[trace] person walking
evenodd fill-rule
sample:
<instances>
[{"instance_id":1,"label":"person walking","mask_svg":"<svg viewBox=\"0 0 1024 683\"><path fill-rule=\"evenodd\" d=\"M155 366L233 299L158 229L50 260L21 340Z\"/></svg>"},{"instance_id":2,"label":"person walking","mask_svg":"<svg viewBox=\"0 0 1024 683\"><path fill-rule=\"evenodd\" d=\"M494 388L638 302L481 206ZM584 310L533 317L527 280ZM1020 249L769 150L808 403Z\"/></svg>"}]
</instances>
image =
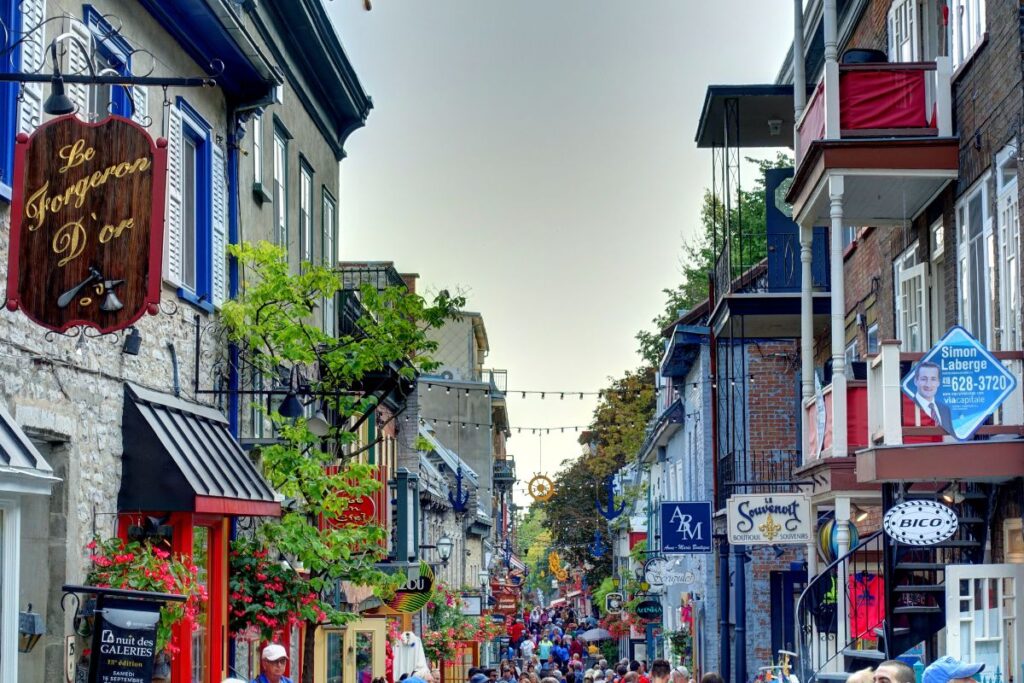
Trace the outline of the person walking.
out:
<instances>
[{"instance_id":1,"label":"person walking","mask_svg":"<svg viewBox=\"0 0 1024 683\"><path fill-rule=\"evenodd\" d=\"M650 672L651 683L668 683L671 675L671 666L667 660L661 659L655 659L652 664Z\"/></svg>"}]
</instances>

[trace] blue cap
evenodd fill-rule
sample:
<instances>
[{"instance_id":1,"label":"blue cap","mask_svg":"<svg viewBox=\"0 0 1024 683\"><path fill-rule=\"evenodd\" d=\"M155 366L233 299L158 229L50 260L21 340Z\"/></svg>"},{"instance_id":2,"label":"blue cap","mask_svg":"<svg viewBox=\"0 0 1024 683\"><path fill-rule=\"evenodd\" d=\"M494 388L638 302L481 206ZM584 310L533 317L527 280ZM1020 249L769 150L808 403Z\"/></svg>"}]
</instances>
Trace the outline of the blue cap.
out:
<instances>
[{"instance_id":1,"label":"blue cap","mask_svg":"<svg viewBox=\"0 0 1024 683\"><path fill-rule=\"evenodd\" d=\"M954 679L971 678L985 669L985 663L963 663L948 655L936 660L923 671L922 683L947 683Z\"/></svg>"},{"instance_id":2,"label":"blue cap","mask_svg":"<svg viewBox=\"0 0 1024 683\"><path fill-rule=\"evenodd\" d=\"M471 678L469 683L484 683L489 680L487 676L483 674L477 673Z\"/></svg>"}]
</instances>

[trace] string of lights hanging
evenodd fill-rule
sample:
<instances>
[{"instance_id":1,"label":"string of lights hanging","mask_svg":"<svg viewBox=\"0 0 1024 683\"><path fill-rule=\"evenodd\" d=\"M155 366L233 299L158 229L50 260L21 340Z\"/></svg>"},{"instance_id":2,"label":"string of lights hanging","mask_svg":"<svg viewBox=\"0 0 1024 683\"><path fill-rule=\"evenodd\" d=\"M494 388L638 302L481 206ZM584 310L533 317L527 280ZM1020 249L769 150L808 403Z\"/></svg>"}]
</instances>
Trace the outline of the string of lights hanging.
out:
<instances>
[{"instance_id":1,"label":"string of lights hanging","mask_svg":"<svg viewBox=\"0 0 1024 683\"><path fill-rule=\"evenodd\" d=\"M612 394L621 396L627 394L634 395L653 389L648 386L637 389L604 389L596 391L516 389L499 390L486 387L479 388L462 386L459 382L438 379L427 381L420 379L421 385L425 385L426 391L431 392L435 390L442 391L446 394L461 393L466 396L478 392L490 397L491 393L509 397L518 396L523 399L538 396L544 401L548 398L562 400L571 399L582 400L589 395L603 398ZM687 382L675 385L676 389L688 386L695 389L702 384L715 385L717 381L728 382L734 386L737 380L743 379L756 384L758 377L776 376L775 372L764 372L760 373L749 373L743 376L724 377L717 380L711 376L698 381Z\"/></svg>"}]
</instances>

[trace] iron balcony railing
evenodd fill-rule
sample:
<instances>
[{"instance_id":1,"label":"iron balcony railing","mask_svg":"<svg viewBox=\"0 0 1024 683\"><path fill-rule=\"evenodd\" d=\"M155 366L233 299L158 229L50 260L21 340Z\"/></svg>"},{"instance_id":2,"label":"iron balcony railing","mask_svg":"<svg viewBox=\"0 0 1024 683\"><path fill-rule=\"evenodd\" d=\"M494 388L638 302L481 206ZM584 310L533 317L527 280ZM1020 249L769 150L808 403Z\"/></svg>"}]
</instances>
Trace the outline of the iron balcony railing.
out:
<instances>
[{"instance_id":1,"label":"iron balcony railing","mask_svg":"<svg viewBox=\"0 0 1024 683\"><path fill-rule=\"evenodd\" d=\"M716 505L717 509L725 508L728 497L733 493L778 493L791 491L795 482L793 474L799 463L800 451L796 449L767 449L755 451L733 451L720 456L718 463L718 481Z\"/></svg>"}]
</instances>

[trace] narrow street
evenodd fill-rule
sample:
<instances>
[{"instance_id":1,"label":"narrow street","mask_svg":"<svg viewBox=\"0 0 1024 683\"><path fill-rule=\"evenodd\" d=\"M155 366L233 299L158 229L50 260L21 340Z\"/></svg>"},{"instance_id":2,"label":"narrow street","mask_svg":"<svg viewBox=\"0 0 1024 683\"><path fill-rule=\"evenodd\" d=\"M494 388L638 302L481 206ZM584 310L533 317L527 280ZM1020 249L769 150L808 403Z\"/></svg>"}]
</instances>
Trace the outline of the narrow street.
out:
<instances>
[{"instance_id":1,"label":"narrow street","mask_svg":"<svg viewBox=\"0 0 1024 683\"><path fill-rule=\"evenodd\" d=\"M377 0L0 0L0 275L5 288L0 314L0 683L1020 683L1024 677L1024 334L1020 180L1024 123L1024 5L1010 0L555 1Z\"/></svg>"}]
</instances>

